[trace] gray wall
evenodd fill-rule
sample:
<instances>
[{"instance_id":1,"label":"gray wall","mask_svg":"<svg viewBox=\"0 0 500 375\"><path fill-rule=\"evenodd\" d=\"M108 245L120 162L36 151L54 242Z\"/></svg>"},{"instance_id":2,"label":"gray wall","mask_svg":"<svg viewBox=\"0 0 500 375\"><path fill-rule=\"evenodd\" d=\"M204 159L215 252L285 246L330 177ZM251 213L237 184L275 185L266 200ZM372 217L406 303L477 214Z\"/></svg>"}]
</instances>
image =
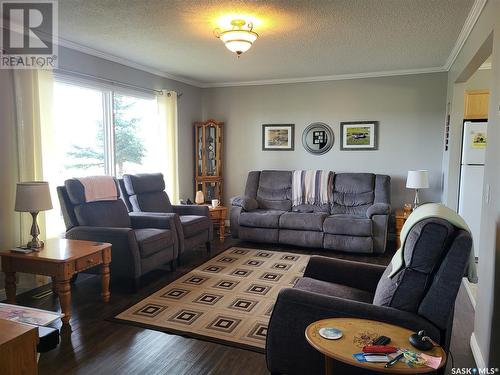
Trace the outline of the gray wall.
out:
<instances>
[{"instance_id":1,"label":"gray wall","mask_svg":"<svg viewBox=\"0 0 500 375\"><path fill-rule=\"evenodd\" d=\"M225 202L231 197L243 193L247 173L251 170L270 169L326 169L338 172L370 172L388 174L392 177L392 197L393 207L401 207L403 203L413 201L413 191L405 188L406 174L409 169L429 169L431 188L421 192L422 201L441 201L441 169L446 91L446 73L429 74L323 82L203 89L203 118L213 118L225 122ZM340 121L373 120L379 121L379 149L375 151L339 151ZM261 125L268 123L295 123L295 151L261 151ZM334 148L323 156L315 156L307 153L302 146L301 135L306 126L315 121L325 122L332 127L335 135Z\"/></svg>"},{"instance_id":2,"label":"gray wall","mask_svg":"<svg viewBox=\"0 0 500 375\"><path fill-rule=\"evenodd\" d=\"M148 88L173 90L183 94L178 100L178 119L179 153L179 189L180 197L193 197L194 185L193 181L194 175L193 146L193 122L201 120L201 89L193 86L159 76L74 50L60 47L59 52L59 67L65 69L117 81Z\"/></svg>"}]
</instances>

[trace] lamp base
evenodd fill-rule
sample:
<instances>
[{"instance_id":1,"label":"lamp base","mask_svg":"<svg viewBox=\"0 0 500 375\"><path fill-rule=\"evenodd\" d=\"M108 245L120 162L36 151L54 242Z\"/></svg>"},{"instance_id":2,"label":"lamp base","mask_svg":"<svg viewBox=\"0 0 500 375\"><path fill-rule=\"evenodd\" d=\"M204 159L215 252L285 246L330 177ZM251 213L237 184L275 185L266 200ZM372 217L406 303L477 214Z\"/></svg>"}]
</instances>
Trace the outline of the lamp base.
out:
<instances>
[{"instance_id":1,"label":"lamp base","mask_svg":"<svg viewBox=\"0 0 500 375\"><path fill-rule=\"evenodd\" d=\"M419 189L415 189L415 193L414 204L412 210L413 211L420 205L419 198Z\"/></svg>"},{"instance_id":2,"label":"lamp base","mask_svg":"<svg viewBox=\"0 0 500 375\"><path fill-rule=\"evenodd\" d=\"M40 231L37 222L37 218L38 212L31 212L33 222L32 220L31 232L32 240L28 242L27 247L35 250L36 251L44 247L44 243L37 237L40 233Z\"/></svg>"},{"instance_id":3,"label":"lamp base","mask_svg":"<svg viewBox=\"0 0 500 375\"><path fill-rule=\"evenodd\" d=\"M34 250L41 249L44 247L44 242L37 237L35 239L35 236L32 240L27 243L27 247Z\"/></svg>"}]
</instances>

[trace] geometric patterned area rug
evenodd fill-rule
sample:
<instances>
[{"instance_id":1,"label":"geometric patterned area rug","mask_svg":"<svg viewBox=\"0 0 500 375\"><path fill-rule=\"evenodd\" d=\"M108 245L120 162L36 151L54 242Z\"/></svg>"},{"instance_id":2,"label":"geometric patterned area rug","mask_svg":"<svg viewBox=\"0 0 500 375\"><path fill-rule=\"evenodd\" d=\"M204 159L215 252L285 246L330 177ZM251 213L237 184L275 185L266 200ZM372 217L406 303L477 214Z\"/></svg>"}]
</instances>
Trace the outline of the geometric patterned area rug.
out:
<instances>
[{"instance_id":1,"label":"geometric patterned area rug","mask_svg":"<svg viewBox=\"0 0 500 375\"><path fill-rule=\"evenodd\" d=\"M116 320L155 330L208 340L261 352L264 350L268 323L278 293L281 289L292 287L298 278L302 276L310 256L300 254L233 247L218 255L116 316Z\"/></svg>"}]
</instances>

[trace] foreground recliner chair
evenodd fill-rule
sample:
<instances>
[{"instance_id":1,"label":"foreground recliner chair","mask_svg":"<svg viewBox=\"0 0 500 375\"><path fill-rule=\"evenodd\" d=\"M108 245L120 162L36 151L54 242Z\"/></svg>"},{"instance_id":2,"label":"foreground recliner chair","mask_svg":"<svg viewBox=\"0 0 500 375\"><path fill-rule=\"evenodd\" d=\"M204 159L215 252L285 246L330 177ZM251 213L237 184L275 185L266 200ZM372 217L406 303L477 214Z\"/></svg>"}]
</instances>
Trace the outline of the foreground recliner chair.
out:
<instances>
[{"instance_id":1,"label":"foreground recliner chair","mask_svg":"<svg viewBox=\"0 0 500 375\"><path fill-rule=\"evenodd\" d=\"M311 258L305 270L304 277L298 280L294 288L280 291L269 323L266 347L267 368L274 374L319 374L324 372L324 357L307 343L304 333L307 326L317 320L336 317L346 317L363 318L395 324L414 331L425 330L430 337L448 351L450 342L455 300L468 263L472 242L470 234L451 225L448 221L437 218L427 218L414 225L406 238L404 250L405 266L390 278L393 266L389 267L316 256ZM335 362L343 374L358 373L359 369L347 368L343 364Z\"/></svg>"},{"instance_id":2,"label":"foreground recliner chair","mask_svg":"<svg viewBox=\"0 0 500 375\"><path fill-rule=\"evenodd\" d=\"M123 197L129 209L134 214L139 213L175 215L174 221L175 221L179 243L179 255L178 260L180 264L181 255L184 251L204 244L209 252L211 248L211 241L213 237L213 231L208 206L202 205L172 205L166 192L164 179L162 173L153 173L149 174L139 174L133 175L125 174L119 182Z\"/></svg>"},{"instance_id":3,"label":"foreground recliner chair","mask_svg":"<svg viewBox=\"0 0 500 375\"><path fill-rule=\"evenodd\" d=\"M138 287L140 283L140 277L150 271L168 263L175 269L174 261L178 255L178 242L175 224L172 217L163 217L148 215L130 216L124 203L118 196L116 200L106 200L91 202L86 202L84 186L78 179L65 180L64 186L56 187L66 228L65 238L70 239L87 240L112 243L111 278L132 278Z\"/></svg>"}]
</instances>

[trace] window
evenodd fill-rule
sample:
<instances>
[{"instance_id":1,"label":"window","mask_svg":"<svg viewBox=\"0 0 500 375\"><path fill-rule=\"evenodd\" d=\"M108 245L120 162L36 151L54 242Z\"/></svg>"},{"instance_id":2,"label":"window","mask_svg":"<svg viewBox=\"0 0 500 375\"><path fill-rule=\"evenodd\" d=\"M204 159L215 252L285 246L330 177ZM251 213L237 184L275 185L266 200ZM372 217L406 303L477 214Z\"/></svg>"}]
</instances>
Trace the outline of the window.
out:
<instances>
[{"instance_id":1,"label":"window","mask_svg":"<svg viewBox=\"0 0 500 375\"><path fill-rule=\"evenodd\" d=\"M115 175L120 177L124 174L129 174L151 172L157 172L162 169L159 163L159 152L161 145L161 141L160 132L157 119L156 104L156 100L149 100L114 93L113 97L114 119L114 152Z\"/></svg>"},{"instance_id":2,"label":"window","mask_svg":"<svg viewBox=\"0 0 500 375\"><path fill-rule=\"evenodd\" d=\"M57 236L65 230L57 197L56 187L62 185L66 179L96 175L113 175L119 177L126 173L141 173L162 171L162 167L160 151L165 147L160 131L155 96L141 93L119 91L86 82L75 82L60 78L54 82L54 108L53 129L42 129L43 165L44 177L50 183L54 209L47 212L46 216L48 236Z\"/></svg>"}]
</instances>

